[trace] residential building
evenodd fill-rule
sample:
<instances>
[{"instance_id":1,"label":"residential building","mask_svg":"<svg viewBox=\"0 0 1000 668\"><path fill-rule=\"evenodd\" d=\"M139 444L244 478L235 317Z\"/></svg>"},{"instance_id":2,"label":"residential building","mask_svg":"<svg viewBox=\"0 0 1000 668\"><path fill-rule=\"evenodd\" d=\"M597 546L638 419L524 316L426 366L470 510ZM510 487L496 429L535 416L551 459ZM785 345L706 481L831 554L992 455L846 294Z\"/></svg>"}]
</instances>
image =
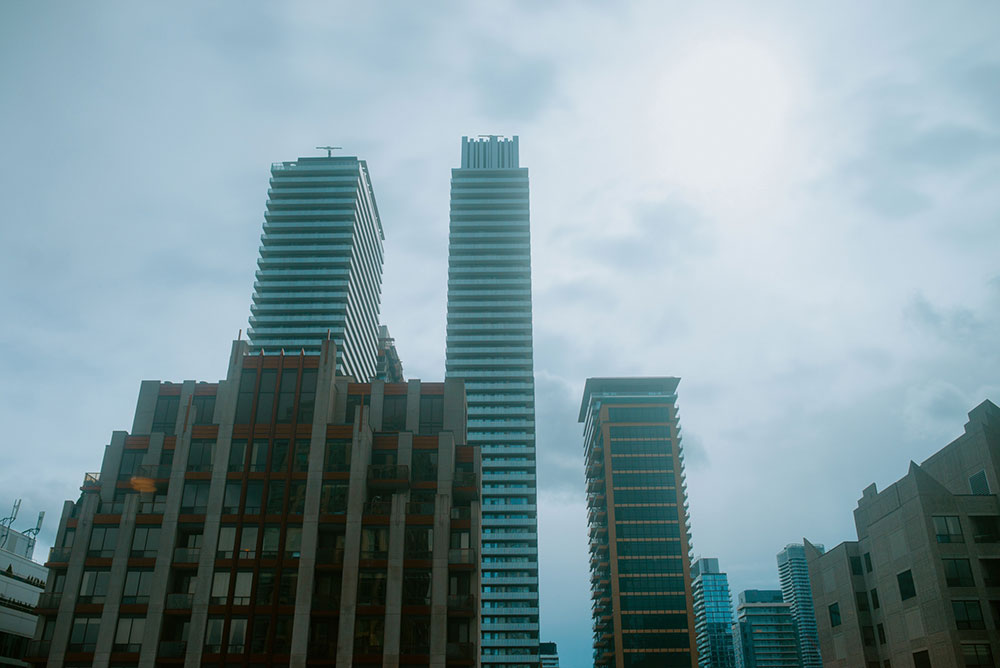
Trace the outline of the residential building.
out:
<instances>
[{"instance_id":1,"label":"residential building","mask_svg":"<svg viewBox=\"0 0 1000 668\"><path fill-rule=\"evenodd\" d=\"M732 600L727 575L720 570L718 558L699 558L691 565L693 603L699 668L735 668L735 659L732 630L733 621L732 608Z\"/></svg>"},{"instance_id":2,"label":"residential building","mask_svg":"<svg viewBox=\"0 0 1000 668\"><path fill-rule=\"evenodd\" d=\"M733 633L738 668L797 668L801 666L797 632L791 610L791 604L783 601L782 592L777 590L748 590L740 593Z\"/></svg>"},{"instance_id":3,"label":"residential building","mask_svg":"<svg viewBox=\"0 0 1000 668\"><path fill-rule=\"evenodd\" d=\"M296 354L302 350L316 355L326 338L336 341L339 373L365 382L375 378L383 259L383 230L366 161L353 157L307 157L272 165L248 334L253 352Z\"/></svg>"},{"instance_id":4,"label":"residential building","mask_svg":"<svg viewBox=\"0 0 1000 668\"><path fill-rule=\"evenodd\" d=\"M541 642L539 646L540 662L542 668L559 668L559 662L557 644L553 642Z\"/></svg>"},{"instance_id":5,"label":"residential building","mask_svg":"<svg viewBox=\"0 0 1000 668\"><path fill-rule=\"evenodd\" d=\"M634 668L691 667L698 662L689 553L690 539L676 391L680 379L668 377L639 378L591 378L586 381L579 417L583 424L590 541L590 565L593 606L594 667Z\"/></svg>"},{"instance_id":6,"label":"residential building","mask_svg":"<svg viewBox=\"0 0 1000 668\"><path fill-rule=\"evenodd\" d=\"M788 544L776 557L783 600L790 604L790 609L796 624L803 668L823 668L816 628L816 621L810 584L805 549L802 544ZM823 552L823 545L814 545L818 551Z\"/></svg>"},{"instance_id":7,"label":"residential building","mask_svg":"<svg viewBox=\"0 0 1000 668\"><path fill-rule=\"evenodd\" d=\"M143 381L131 432L113 432L100 472L85 475L80 501L64 504L30 659L37 665L60 666L367 665L474 666L479 655L479 451L465 443L466 404L462 382L357 383L337 373L335 343L324 340L320 355L254 355L245 341L234 342L226 379L217 383Z\"/></svg>"},{"instance_id":8,"label":"residential building","mask_svg":"<svg viewBox=\"0 0 1000 668\"><path fill-rule=\"evenodd\" d=\"M880 492L873 483L863 491L854 514L858 540L842 543L825 553L804 542L823 662L827 668L905 666L944 668L996 665L1000 652L1000 504L1000 409L988 399L970 411L963 434L919 465L911 461L907 475Z\"/></svg>"},{"instance_id":9,"label":"residential building","mask_svg":"<svg viewBox=\"0 0 1000 668\"><path fill-rule=\"evenodd\" d=\"M33 560L35 536L12 530L9 526L0 526L0 666L25 666L30 665L23 661L29 642L33 637L37 625L36 606L48 575L47 569Z\"/></svg>"},{"instance_id":10,"label":"residential building","mask_svg":"<svg viewBox=\"0 0 1000 668\"><path fill-rule=\"evenodd\" d=\"M447 317L446 378L464 380L468 403L468 443L481 449L483 470L482 617L482 662L490 667L523 668L538 666L538 587L535 441L528 169L519 166L518 139L491 136L472 139L463 136L461 167L452 170Z\"/></svg>"},{"instance_id":11,"label":"residential building","mask_svg":"<svg viewBox=\"0 0 1000 668\"><path fill-rule=\"evenodd\" d=\"M391 383L404 382L403 367L395 347L395 341L390 335L387 327L383 324L379 329L378 350L377 354L376 379Z\"/></svg>"}]
</instances>

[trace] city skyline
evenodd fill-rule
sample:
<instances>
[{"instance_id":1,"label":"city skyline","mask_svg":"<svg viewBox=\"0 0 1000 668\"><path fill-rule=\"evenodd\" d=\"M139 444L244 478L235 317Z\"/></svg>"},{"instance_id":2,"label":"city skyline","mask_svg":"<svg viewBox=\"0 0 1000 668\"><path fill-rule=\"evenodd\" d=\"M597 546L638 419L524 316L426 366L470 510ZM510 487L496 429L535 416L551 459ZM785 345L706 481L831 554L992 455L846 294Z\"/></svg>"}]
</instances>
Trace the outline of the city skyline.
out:
<instances>
[{"instance_id":1,"label":"city skyline","mask_svg":"<svg viewBox=\"0 0 1000 668\"><path fill-rule=\"evenodd\" d=\"M764 11L639 4L618 12L572 5L419 11L415 8L247 7L241 14L205 7L186 15L163 8L65 5L57 12L11 3L0 9L0 90L7 224L0 229L0 275L5 285L0 419L11 426L0 487L25 500L24 517L45 510L55 516L63 499L75 497L80 471L95 470L109 430L128 426L139 378L222 378L225 347L245 325L269 166L329 142L369 161L386 229L382 319L396 339L406 378L441 379L445 364L448 180L462 134L500 133L522 137L522 163L532 166L532 256L538 440L541 635L559 643L563 666L581 662L574 640L589 632L583 458L575 412L586 376L675 374L684 378L683 421L695 552L718 556L736 590L775 587L774 553L802 536L831 545L854 535L847 509L871 481L883 487L957 435L968 407L1000 396L994 335L1000 325L1000 280L996 267L998 197L991 188L998 165L1000 48L991 37L1000 9L855 5L825 10L775 2ZM51 405L65 406L65 422L51 420ZM47 525L38 550L53 539Z\"/></svg>"}]
</instances>

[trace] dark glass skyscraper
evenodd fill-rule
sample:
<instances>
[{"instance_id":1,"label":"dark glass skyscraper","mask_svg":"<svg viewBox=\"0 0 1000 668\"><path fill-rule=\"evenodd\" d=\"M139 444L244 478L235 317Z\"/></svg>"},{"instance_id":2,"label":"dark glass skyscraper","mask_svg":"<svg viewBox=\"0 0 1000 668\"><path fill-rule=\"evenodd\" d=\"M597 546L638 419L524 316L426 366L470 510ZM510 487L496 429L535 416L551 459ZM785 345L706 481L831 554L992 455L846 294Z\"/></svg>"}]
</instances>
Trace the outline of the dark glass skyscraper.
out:
<instances>
[{"instance_id":1,"label":"dark glass skyscraper","mask_svg":"<svg viewBox=\"0 0 1000 668\"><path fill-rule=\"evenodd\" d=\"M700 668L735 668L735 658L732 631L732 600L726 573L720 571L718 559L712 558L701 558L692 563L692 587L698 655L698 664Z\"/></svg>"},{"instance_id":2,"label":"dark glass skyscraper","mask_svg":"<svg viewBox=\"0 0 1000 668\"><path fill-rule=\"evenodd\" d=\"M691 668L697 656L689 555L690 545L679 423L676 404L677 378L653 377L645 378L589 378L586 383L579 418L585 425L584 432L594 629L594 668Z\"/></svg>"},{"instance_id":3,"label":"dark glass skyscraper","mask_svg":"<svg viewBox=\"0 0 1000 668\"><path fill-rule=\"evenodd\" d=\"M379 322L384 235L366 162L355 157L341 156L333 157L311 157L273 164L253 295L248 335L253 351L297 353L301 350L317 354L328 335L336 342L338 371L365 383L375 377Z\"/></svg>"},{"instance_id":4,"label":"dark glass skyscraper","mask_svg":"<svg viewBox=\"0 0 1000 668\"><path fill-rule=\"evenodd\" d=\"M468 404L468 444L481 447L483 477L482 608L482 663L487 666L528 667L538 665L537 527L528 170L519 166L517 138L491 136L471 139L463 136L461 167L452 170L449 254L446 378L464 378Z\"/></svg>"}]
</instances>

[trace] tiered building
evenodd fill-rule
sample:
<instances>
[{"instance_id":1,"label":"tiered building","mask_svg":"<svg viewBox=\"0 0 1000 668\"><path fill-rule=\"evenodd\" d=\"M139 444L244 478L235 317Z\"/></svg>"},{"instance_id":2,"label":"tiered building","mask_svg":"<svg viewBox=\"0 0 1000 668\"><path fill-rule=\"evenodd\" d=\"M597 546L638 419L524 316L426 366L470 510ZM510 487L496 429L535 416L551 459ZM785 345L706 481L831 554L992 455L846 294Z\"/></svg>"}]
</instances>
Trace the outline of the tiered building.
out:
<instances>
[{"instance_id":1,"label":"tiered building","mask_svg":"<svg viewBox=\"0 0 1000 668\"><path fill-rule=\"evenodd\" d=\"M131 432L114 432L99 473L86 474L79 501L65 503L39 611L41 618L28 658L38 666L231 666L445 666L476 665L479 652L479 451L465 443L465 392L460 379L436 383L357 383L337 373L335 343L326 341L318 355L254 355L246 342L234 342L226 379L217 383L143 381Z\"/></svg>"},{"instance_id":2,"label":"tiered building","mask_svg":"<svg viewBox=\"0 0 1000 668\"><path fill-rule=\"evenodd\" d=\"M464 380L469 404L468 443L481 449L483 466L482 619L482 664L510 668L528 668L538 665L538 587L535 432L528 170L519 166L518 139L492 136L478 139L462 138L461 168L452 169L447 318L446 378Z\"/></svg>"},{"instance_id":3,"label":"tiered building","mask_svg":"<svg viewBox=\"0 0 1000 668\"><path fill-rule=\"evenodd\" d=\"M805 548L824 667L837 668L880 665L946 668L996 665L1000 655L1000 492L1000 408L986 400L970 412L962 435L919 465L911 461L908 475L881 491L873 484L864 490L854 514L858 540L842 543L824 554L806 541Z\"/></svg>"},{"instance_id":4,"label":"tiered building","mask_svg":"<svg viewBox=\"0 0 1000 668\"><path fill-rule=\"evenodd\" d=\"M677 378L589 378L586 383L579 418L583 422L590 537L590 564L594 627L594 665L598 668L690 668L698 663L689 555L690 543L679 422L676 400Z\"/></svg>"},{"instance_id":5,"label":"tiered building","mask_svg":"<svg viewBox=\"0 0 1000 668\"><path fill-rule=\"evenodd\" d=\"M803 668L822 668L823 664L820 652L812 594L809 578L805 549L802 544L788 544L776 557L780 584L783 600L790 604L790 610L796 626ZM824 547L817 544L814 548L822 553Z\"/></svg>"},{"instance_id":6,"label":"tiered building","mask_svg":"<svg viewBox=\"0 0 1000 668\"><path fill-rule=\"evenodd\" d=\"M692 588L699 668L735 668L735 659L732 630L733 619L732 612L732 600L727 575L720 570L718 559L712 558L699 558L692 565Z\"/></svg>"},{"instance_id":7,"label":"tiered building","mask_svg":"<svg viewBox=\"0 0 1000 668\"><path fill-rule=\"evenodd\" d=\"M384 234L366 162L355 157L305 157L293 162L273 163L248 331L252 351L293 354L302 350L316 354L325 338L333 338L337 347L339 373L363 382L376 377Z\"/></svg>"},{"instance_id":8,"label":"tiered building","mask_svg":"<svg viewBox=\"0 0 1000 668\"><path fill-rule=\"evenodd\" d=\"M7 526L0 525L0 666L28 666L23 660L38 623L35 608L48 576L46 568L33 560L35 536L16 531Z\"/></svg>"}]
</instances>

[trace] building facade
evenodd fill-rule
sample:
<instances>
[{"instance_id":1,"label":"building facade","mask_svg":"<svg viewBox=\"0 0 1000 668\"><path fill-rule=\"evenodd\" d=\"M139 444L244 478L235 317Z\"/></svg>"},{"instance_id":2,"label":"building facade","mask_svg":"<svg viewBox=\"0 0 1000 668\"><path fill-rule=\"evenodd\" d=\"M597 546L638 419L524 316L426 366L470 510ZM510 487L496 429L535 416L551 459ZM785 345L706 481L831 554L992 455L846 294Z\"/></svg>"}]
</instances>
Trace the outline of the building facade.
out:
<instances>
[{"instance_id":1,"label":"building facade","mask_svg":"<svg viewBox=\"0 0 1000 668\"><path fill-rule=\"evenodd\" d=\"M319 355L251 355L247 342L234 342L226 380L213 383L143 381L131 432L114 432L99 473L86 474L80 500L64 505L30 658L37 666L252 666L472 666L478 663L479 522L479 452L465 443L465 395L461 381L362 384L337 374L335 344L326 340Z\"/></svg>"},{"instance_id":2,"label":"building facade","mask_svg":"<svg viewBox=\"0 0 1000 668\"><path fill-rule=\"evenodd\" d=\"M799 668L801 664L797 632L791 610L791 604L783 601L782 592L777 590L748 590L740 593L733 633L736 654L736 665L740 668Z\"/></svg>"},{"instance_id":3,"label":"building facade","mask_svg":"<svg viewBox=\"0 0 1000 668\"><path fill-rule=\"evenodd\" d=\"M594 626L594 665L598 668L690 668L698 663L689 555L690 538L676 393L679 378L655 378L590 378L586 382L579 418L583 423L590 540L590 563Z\"/></svg>"},{"instance_id":4,"label":"building facade","mask_svg":"<svg viewBox=\"0 0 1000 668\"><path fill-rule=\"evenodd\" d=\"M732 600L727 575L720 570L718 559L712 558L699 558L692 565L692 589L699 668L735 668L735 657L732 630L733 621L732 608Z\"/></svg>"},{"instance_id":5,"label":"building facade","mask_svg":"<svg viewBox=\"0 0 1000 668\"><path fill-rule=\"evenodd\" d=\"M553 642L541 642L539 646L540 660L541 668L559 668L559 662L557 644Z\"/></svg>"},{"instance_id":6,"label":"building facade","mask_svg":"<svg viewBox=\"0 0 1000 668\"><path fill-rule=\"evenodd\" d=\"M35 540L33 536L16 531L7 526L0 526L0 666L28 666L23 660L37 625L35 609L45 585L48 573L46 568L33 560Z\"/></svg>"},{"instance_id":7,"label":"building facade","mask_svg":"<svg viewBox=\"0 0 1000 668\"><path fill-rule=\"evenodd\" d=\"M805 546L824 667L901 666L948 668L995 665L1000 656L1000 491L1000 408L987 400L972 410L962 435L919 465L911 461L908 474L881 492L873 484L864 490L854 513L858 540L843 543L823 554L806 541Z\"/></svg>"},{"instance_id":8,"label":"building facade","mask_svg":"<svg viewBox=\"0 0 1000 668\"><path fill-rule=\"evenodd\" d=\"M366 161L353 157L311 157L273 164L253 295L248 335L254 352L297 354L300 350L317 354L323 341L329 337L337 343L338 371L363 383L375 378L383 259L383 231Z\"/></svg>"},{"instance_id":9,"label":"building facade","mask_svg":"<svg viewBox=\"0 0 1000 668\"><path fill-rule=\"evenodd\" d=\"M790 604L791 613L796 624L803 668L822 668L823 665L820 652L813 601L804 546L800 544L789 544L776 556L779 578L783 600ZM822 553L823 545L815 545L814 548Z\"/></svg>"},{"instance_id":10,"label":"building facade","mask_svg":"<svg viewBox=\"0 0 1000 668\"><path fill-rule=\"evenodd\" d=\"M524 668L538 665L538 583L535 443L528 170L519 166L518 138L491 137L475 139L463 137L461 167L452 170L447 317L446 378L464 380L468 402L468 443L481 449L483 471L483 525L482 660L485 665Z\"/></svg>"}]
</instances>

